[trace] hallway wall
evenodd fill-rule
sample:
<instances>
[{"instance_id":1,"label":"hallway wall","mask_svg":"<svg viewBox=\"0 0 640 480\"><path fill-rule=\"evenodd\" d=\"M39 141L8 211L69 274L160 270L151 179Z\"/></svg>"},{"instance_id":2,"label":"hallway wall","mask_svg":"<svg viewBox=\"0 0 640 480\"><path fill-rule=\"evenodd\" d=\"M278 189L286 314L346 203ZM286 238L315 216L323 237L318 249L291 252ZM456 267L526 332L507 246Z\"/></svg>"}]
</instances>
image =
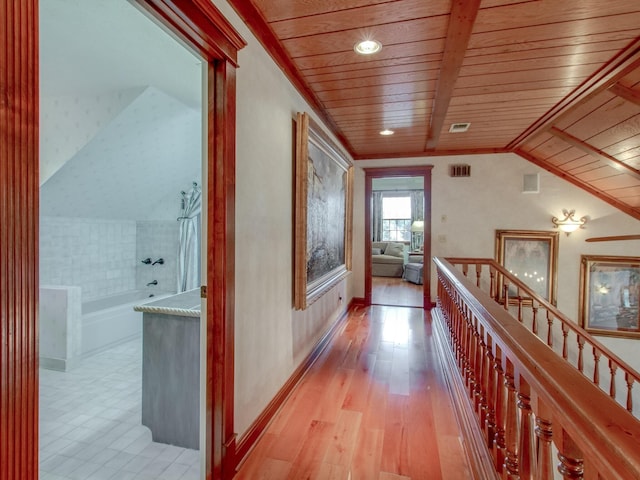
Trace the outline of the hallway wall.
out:
<instances>
[{"instance_id":1,"label":"hallway wall","mask_svg":"<svg viewBox=\"0 0 640 480\"><path fill-rule=\"evenodd\" d=\"M235 429L241 437L277 393L327 330L345 310L351 298L349 294L352 275L348 277L304 311L293 310L293 184L294 120L297 112L309 112L317 123L322 123L255 38L224 0L214 0L216 5L249 44L239 52L239 68L237 72L236 228L235 357Z\"/></svg>"}]
</instances>

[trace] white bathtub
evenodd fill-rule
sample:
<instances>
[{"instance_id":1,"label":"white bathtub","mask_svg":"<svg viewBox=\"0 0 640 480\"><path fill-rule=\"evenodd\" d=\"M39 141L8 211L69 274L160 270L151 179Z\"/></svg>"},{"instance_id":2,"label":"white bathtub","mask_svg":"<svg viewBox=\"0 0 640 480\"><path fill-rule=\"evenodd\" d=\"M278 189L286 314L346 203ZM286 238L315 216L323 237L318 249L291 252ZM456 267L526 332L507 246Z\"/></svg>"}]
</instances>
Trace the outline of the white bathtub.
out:
<instances>
[{"instance_id":1,"label":"white bathtub","mask_svg":"<svg viewBox=\"0 0 640 480\"><path fill-rule=\"evenodd\" d=\"M140 336L142 332L142 313L133 311L134 307L172 294L162 293L149 298L147 291L130 291L81 303L80 287L72 286L40 286L40 365L45 368L65 371L74 367L84 358Z\"/></svg>"},{"instance_id":2,"label":"white bathtub","mask_svg":"<svg viewBox=\"0 0 640 480\"><path fill-rule=\"evenodd\" d=\"M134 311L132 307L165 297L167 294L150 297L148 293L141 291L130 291L82 303L82 327L81 356L87 356L140 336L142 332L142 313Z\"/></svg>"}]
</instances>

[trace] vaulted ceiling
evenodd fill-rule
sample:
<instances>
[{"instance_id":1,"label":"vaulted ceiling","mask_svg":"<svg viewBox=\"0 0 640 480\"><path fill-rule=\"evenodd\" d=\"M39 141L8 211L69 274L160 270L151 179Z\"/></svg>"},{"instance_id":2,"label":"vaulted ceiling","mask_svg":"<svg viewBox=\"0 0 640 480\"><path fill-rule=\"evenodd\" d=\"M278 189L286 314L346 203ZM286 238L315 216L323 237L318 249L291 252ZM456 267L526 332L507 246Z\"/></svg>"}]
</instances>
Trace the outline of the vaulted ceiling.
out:
<instances>
[{"instance_id":1,"label":"vaulted ceiling","mask_svg":"<svg viewBox=\"0 0 640 480\"><path fill-rule=\"evenodd\" d=\"M640 0L230 0L231 4L316 111L324 119L356 160L474 153L513 152L587 190L640 220ZM383 45L381 52L364 57L354 52L354 45L362 39L374 39ZM469 122L471 127L464 133L449 133L452 124ZM385 137L378 133L386 128L396 132Z\"/></svg>"}]
</instances>

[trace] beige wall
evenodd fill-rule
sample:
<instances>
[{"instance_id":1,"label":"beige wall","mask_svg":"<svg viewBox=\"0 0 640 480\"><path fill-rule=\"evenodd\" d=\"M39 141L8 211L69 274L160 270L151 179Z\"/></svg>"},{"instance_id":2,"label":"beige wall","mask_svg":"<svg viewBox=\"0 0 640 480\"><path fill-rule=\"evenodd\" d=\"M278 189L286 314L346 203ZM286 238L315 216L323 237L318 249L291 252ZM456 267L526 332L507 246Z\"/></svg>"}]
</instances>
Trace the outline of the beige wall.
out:
<instances>
[{"instance_id":1,"label":"beige wall","mask_svg":"<svg viewBox=\"0 0 640 480\"><path fill-rule=\"evenodd\" d=\"M293 207L293 121L297 112L306 111L319 121L310 108L231 9L222 0L214 2L249 43L239 54L240 67L237 72L236 252L235 353L235 427L238 434L242 435L306 357L317 342L348 305L351 277L347 278L302 313L292 308L293 270L293 238L292 229Z\"/></svg>"}]
</instances>

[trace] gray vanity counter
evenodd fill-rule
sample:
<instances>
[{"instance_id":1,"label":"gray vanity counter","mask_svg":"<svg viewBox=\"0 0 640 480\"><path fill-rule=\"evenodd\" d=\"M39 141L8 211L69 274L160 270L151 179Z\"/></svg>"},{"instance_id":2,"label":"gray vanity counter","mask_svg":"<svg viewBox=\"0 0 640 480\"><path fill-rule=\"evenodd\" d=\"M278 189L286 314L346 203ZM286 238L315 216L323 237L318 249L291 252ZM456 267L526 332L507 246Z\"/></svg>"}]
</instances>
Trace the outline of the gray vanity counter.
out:
<instances>
[{"instance_id":1,"label":"gray vanity counter","mask_svg":"<svg viewBox=\"0 0 640 480\"><path fill-rule=\"evenodd\" d=\"M155 313L188 317L199 317L201 305L200 289L194 289L189 291L170 296L134 307L135 311L146 313Z\"/></svg>"},{"instance_id":2,"label":"gray vanity counter","mask_svg":"<svg viewBox=\"0 0 640 480\"><path fill-rule=\"evenodd\" d=\"M200 290L196 289L164 298L133 308L143 314L142 423L151 430L153 441L193 449L199 449L200 335Z\"/></svg>"}]
</instances>

